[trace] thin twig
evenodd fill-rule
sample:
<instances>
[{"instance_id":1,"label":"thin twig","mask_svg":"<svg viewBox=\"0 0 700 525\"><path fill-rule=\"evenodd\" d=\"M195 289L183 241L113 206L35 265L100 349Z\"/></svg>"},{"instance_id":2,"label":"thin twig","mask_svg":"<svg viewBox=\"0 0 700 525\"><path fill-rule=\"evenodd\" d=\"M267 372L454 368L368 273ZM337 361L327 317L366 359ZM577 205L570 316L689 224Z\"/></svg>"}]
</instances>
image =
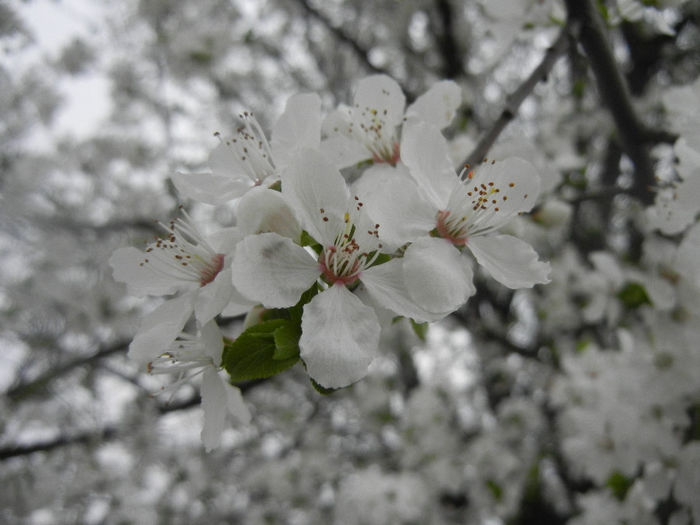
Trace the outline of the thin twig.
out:
<instances>
[{"instance_id":1,"label":"thin twig","mask_svg":"<svg viewBox=\"0 0 700 525\"><path fill-rule=\"evenodd\" d=\"M443 61L443 76L449 79L453 79L464 76L464 71L457 41L455 35L453 22L455 17L453 7L449 0L435 0L435 6L440 20L441 30L436 36L437 45L440 50Z\"/></svg>"},{"instance_id":2,"label":"thin twig","mask_svg":"<svg viewBox=\"0 0 700 525\"><path fill-rule=\"evenodd\" d=\"M0 462L14 457L29 455L38 452L47 452L54 449L75 444L83 445L108 441L122 437L126 433L115 426L107 426L102 429L86 431L71 435L63 435L52 439L24 445L8 445L0 448ZM198 406L202 402L199 392L188 398L176 403L159 405L157 408L158 414L162 415ZM237 385L243 394L266 382L267 378L245 382Z\"/></svg>"},{"instance_id":3,"label":"thin twig","mask_svg":"<svg viewBox=\"0 0 700 525\"><path fill-rule=\"evenodd\" d=\"M564 26L554 43L546 52L541 62L530 75L506 100L506 104L499 117L485 134L463 164L474 166L482 161L504 128L515 118L522 103L532 92L539 82L546 80L553 66L565 52L568 46L568 38L569 26Z\"/></svg>"},{"instance_id":4,"label":"thin twig","mask_svg":"<svg viewBox=\"0 0 700 525\"><path fill-rule=\"evenodd\" d=\"M21 383L11 388L5 394L11 401L16 402L22 399L36 394L45 390L48 384L57 378L71 371L76 368L87 365L111 355L125 350L130 341L118 341L107 346L102 347L95 353L89 356L76 358L66 363L52 368L48 370L35 379L25 383Z\"/></svg>"}]
</instances>

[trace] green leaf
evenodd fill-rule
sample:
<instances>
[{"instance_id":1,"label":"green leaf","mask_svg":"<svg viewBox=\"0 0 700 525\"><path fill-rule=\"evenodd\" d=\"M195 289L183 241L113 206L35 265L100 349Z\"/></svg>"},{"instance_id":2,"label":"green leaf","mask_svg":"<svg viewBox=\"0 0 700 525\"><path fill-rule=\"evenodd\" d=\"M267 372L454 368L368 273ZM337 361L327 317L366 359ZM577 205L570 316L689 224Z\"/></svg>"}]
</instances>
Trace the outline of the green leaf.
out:
<instances>
[{"instance_id":1,"label":"green leaf","mask_svg":"<svg viewBox=\"0 0 700 525\"><path fill-rule=\"evenodd\" d=\"M429 324L428 322L419 323L411 319L410 321L414 332L418 337L421 341L425 342L426 341Z\"/></svg>"},{"instance_id":2,"label":"green leaf","mask_svg":"<svg viewBox=\"0 0 700 525\"><path fill-rule=\"evenodd\" d=\"M226 345L223 352L222 365L229 374L232 382L236 382L267 378L277 374L293 366L298 360L298 354L291 353L288 346L282 350L277 350L275 332L279 329L290 326L295 329L294 323L284 319L273 319L250 327L232 342ZM281 331L280 340L288 341ZM275 358L276 352L279 358Z\"/></svg>"},{"instance_id":3,"label":"green leaf","mask_svg":"<svg viewBox=\"0 0 700 525\"><path fill-rule=\"evenodd\" d=\"M633 480L627 477L618 471L614 471L610 476L606 482L606 487L610 488L613 494L619 501L623 501L629 489L633 485Z\"/></svg>"},{"instance_id":4,"label":"green leaf","mask_svg":"<svg viewBox=\"0 0 700 525\"><path fill-rule=\"evenodd\" d=\"M673 355L667 352L657 352L653 358L653 362L657 369L662 370L666 370L672 367L674 360Z\"/></svg>"},{"instance_id":5,"label":"green leaf","mask_svg":"<svg viewBox=\"0 0 700 525\"><path fill-rule=\"evenodd\" d=\"M303 313L303 309L304 305L308 304L318 292L318 287L315 282L309 289L302 294L300 299L298 303L292 307L288 309L288 313L289 319L295 323L300 326Z\"/></svg>"},{"instance_id":6,"label":"green leaf","mask_svg":"<svg viewBox=\"0 0 700 525\"><path fill-rule=\"evenodd\" d=\"M282 319L285 320L290 320L296 324L300 325L303 312L303 306L309 302L318 292L318 287L315 282L307 291L302 294L298 303L292 307L284 308L268 309L263 313L262 318L265 321Z\"/></svg>"},{"instance_id":7,"label":"green leaf","mask_svg":"<svg viewBox=\"0 0 700 525\"><path fill-rule=\"evenodd\" d=\"M307 246L311 247L318 255L322 251L322 247L320 243L318 243L307 231L303 230L300 236L300 244L302 247Z\"/></svg>"},{"instance_id":8,"label":"green leaf","mask_svg":"<svg viewBox=\"0 0 700 525\"><path fill-rule=\"evenodd\" d=\"M385 263L393 259L391 255L383 253L378 254L376 258L372 264L371 266L374 266ZM374 256L374 252L373 252L369 254L369 258L373 257Z\"/></svg>"},{"instance_id":9,"label":"green leaf","mask_svg":"<svg viewBox=\"0 0 700 525\"><path fill-rule=\"evenodd\" d=\"M276 329L273 333L275 346L275 350L272 356L274 360L282 361L287 359L298 358L300 351L298 343L301 335L301 330L300 325L296 325L290 322Z\"/></svg>"},{"instance_id":10,"label":"green leaf","mask_svg":"<svg viewBox=\"0 0 700 525\"><path fill-rule=\"evenodd\" d=\"M597 0L596 5L597 8L604 21L609 24L610 19L610 15L607 7L603 1L601 0Z\"/></svg>"},{"instance_id":11,"label":"green leaf","mask_svg":"<svg viewBox=\"0 0 700 525\"><path fill-rule=\"evenodd\" d=\"M503 499L503 489L499 484L492 480L487 480L486 483L487 487L496 501L499 502Z\"/></svg>"},{"instance_id":12,"label":"green leaf","mask_svg":"<svg viewBox=\"0 0 700 525\"><path fill-rule=\"evenodd\" d=\"M636 282L627 282L618 293L617 296L624 304L629 309L635 309L645 304L651 305L652 303L643 285Z\"/></svg>"}]
</instances>

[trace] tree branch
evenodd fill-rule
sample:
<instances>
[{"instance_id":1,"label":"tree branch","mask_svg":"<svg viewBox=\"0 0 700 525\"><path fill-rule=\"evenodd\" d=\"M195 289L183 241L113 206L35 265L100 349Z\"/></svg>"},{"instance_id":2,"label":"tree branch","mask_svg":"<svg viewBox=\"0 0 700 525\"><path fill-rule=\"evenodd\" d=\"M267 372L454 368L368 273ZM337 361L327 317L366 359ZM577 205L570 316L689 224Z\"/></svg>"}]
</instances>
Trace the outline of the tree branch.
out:
<instances>
[{"instance_id":1,"label":"tree branch","mask_svg":"<svg viewBox=\"0 0 700 525\"><path fill-rule=\"evenodd\" d=\"M88 365L98 360L126 349L130 342L130 339L125 341L118 341L110 345L99 349L96 353L89 356L76 358L61 365L52 368L48 370L35 379L28 382L19 384L9 389L5 394L11 401L16 402L26 397L33 396L44 390L49 383L58 377L73 370L78 367Z\"/></svg>"},{"instance_id":2,"label":"tree branch","mask_svg":"<svg viewBox=\"0 0 700 525\"><path fill-rule=\"evenodd\" d=\"M27 445L18 445L0 448L0 461L6 460L15 457L27 455L37 452L50 451L57 448L74 444L80 444L82 445L94 442L107 441L111 440L117 437L118 433L116 428L109 426L101 430L84 432L71 436L60 436L57 438Z\"/></svg>"},{"instance_id":3,"label":"tree branch","mask_svg":"<svg viewBox=\"0 0 700 525\"><path fill-rule=\"evenodd\" d=\"M565 52L568 46L568 36L569 26L564 26L555 41L545 54L541 62L524 82L506 99L506 104L499 117L481 139L464 163L473 166L481 162L502 131L515 117L522 103L532 92L538 83L547 79L548 75L556 62Z\"/></svg>"},{"instance_id":4,"label":"tree branch","mask_svg":"<svg viewBox=\"0 0 700 525\"><path fill-rule=\"evenodd\" d=\"M453 7L449 0L436 0L435 5L439 18L442 31L440 34L436 34L437 45L440 50L443 61L443 77L450 79L454 79L463 76L464 72L458 45L455 37L453 23L454 18Z\"/></svg>"},{"instance_id":5,"label":"tree branch","mask_svg":"<svg viewBox=\"0 0 700 525\"><path fill-rule=\"evenodd\" d=\"M653 163L646 146L650 137L635 111L627 83L616 63L606 35L603 23L591 0L565 0L569 21L577 23L578 31L574 31L586 54L593 72L601 99L610 112L615 124L622 147L635 166L636 176L634 195L644 203L650 204L654 198L652 190L655 181Z\"/></svg>"},{"instance_id":6,"label":"tree branch","mask_svg":"<svg viewBox=\"0 0 700 525\"><path fill-rule=\"evenodd\" d=\"M11 445L0 448L0 461L6 460L15 457L29 455L36 452L46 452L58 448L75 444L85 445L86 444L114 440L125 434L115 426L107 426L99 430L86 431L70 436L60 436L56 438L26 445ZM197 392L190 397L176 403L166 404L160 404L157 408L158 415L162 415L198 406L201 402L201 395ZM268 381L268 378L244 382L236 385L243 394Z\"/></svg>"}]
</instances>

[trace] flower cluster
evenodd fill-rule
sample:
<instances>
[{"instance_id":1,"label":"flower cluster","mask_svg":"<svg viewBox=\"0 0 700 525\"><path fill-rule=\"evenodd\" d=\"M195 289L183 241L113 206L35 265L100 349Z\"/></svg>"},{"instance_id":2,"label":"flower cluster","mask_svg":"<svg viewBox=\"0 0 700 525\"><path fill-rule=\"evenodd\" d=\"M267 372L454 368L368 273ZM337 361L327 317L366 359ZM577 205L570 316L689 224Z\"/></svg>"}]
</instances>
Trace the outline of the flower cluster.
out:
<instances>
[{"instance_id":1,"label":"flower cluster","mask_svg":"<svg viewBox=\"0 0 700 525\"><path fill-rule=\"evenodd\" d=\"M185 379L201 372L205 423L203 438L208 449L217 446L226 413L243 422L251 418L231 382L266 378L301 362L320 391L345 387L363 378L377 353L382 324L401 316L419 324L440 320L462 306L474 293L473 260L505 287L522 288L548 282L549 267L524 240L497 231L519 214L532 209L541 187L535 168L523 159L511 158L455 172L442 129L449 125L461 103L460 88L450 81L439 82L407 108L400 87L388 76L378 75L359 81L352 106L341 106L323 119L320 99L315 93L292 96L268 140L252 114L241 114L242 125L233 137L224 138L208 159L212 173L178 174L172 179L182 196L211 205L234 201L237 225L205 237L187 214L164 226L165 235L141 251L131 247L119 249L111 258L115 279L126 283L133 294L175 295L146 317L130 348L130 355L152 371L174 370ZM217 316L236 316L252 311L244 331L234 340L223 338L215 323Z\"/></svg>"}]
</instances>

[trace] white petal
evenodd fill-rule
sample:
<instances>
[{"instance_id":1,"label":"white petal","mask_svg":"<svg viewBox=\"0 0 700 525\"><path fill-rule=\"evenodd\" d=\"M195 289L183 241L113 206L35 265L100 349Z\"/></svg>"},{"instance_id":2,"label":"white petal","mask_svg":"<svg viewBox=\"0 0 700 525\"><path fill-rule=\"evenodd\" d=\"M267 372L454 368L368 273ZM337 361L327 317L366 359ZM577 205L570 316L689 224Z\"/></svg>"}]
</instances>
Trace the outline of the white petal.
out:
<instances>
[{"instance_id":1,"label":"white petal","mask_svg":"<svg viewBox=\"0 0 700 525\"><path fill-rule=\"evenodd\" d=\"M349 198L349 191L344 179L336 167L318 152L313 150L304 150L282 174L282 193L289 201L301 216L304 227L316 240L326 245L332 244L337 234L344 228L344 215L347 210Z\"/></svg>"},{"instance_id":2,"label":"white petal","mask_svg":"<svg viewBox=\"0 0 700 525\"><path fill-rule=\"evenodd\" d=\"M471 269L457 250L447 242L441 239L425 237L410 246L403 257L371 268L363 272L361 279L368 293L376 303L400 315L411 318L419 322L439 320L460 307L476 291L473 286Z\"/></svg>"},{"instance_id":3,"label":"white petal","mask_svg":"<svg viewBox=\"0 0 700 525\"><path fill-rule=\"evenodd\" d=\"M240 229L247 234L274 232L294 240L298 239L301 234L301 226L298 221L294 210L280 192L261 187L257 187L250 190L239 202L236 208L237 223Z\"/></svg>"},{"instance_id":4,"label":"white petal","mask_svg":"<svg viewBox=\"0 0 700 525\"><path fill-rule=\"evenodd\" d=\"M240 389L226 382L224 384L227 397L227 408L228 412L235 420L239 424L247 425L252 420L251 415L247 407L244 402Z\"/></svg>"},{"instance_id":5,"label":"white petal","mask_svg":"<svg viewBox=\"0 0 700 525\"><path fill-rule=\"evenodd\" d=\"M413 243L406 251L404 257L404 276L410 296L416 304L437 316L443 317L463 305L476 291L473 282L473 276L470 264L461 253L448 242L443 239L429 237L425 237Z\"/></svg>"},{"instance_id":6,"label":"white petal","mask_svg":"<svg viewBox=\"0 0 700 525\"><path fill-rule=\"evenodd\" d=\"M222 142L215 148L211 152L209 156L208 163L214 175L236 181L240 183L252 186L254 181L247 173L246 169L231 147L224 142Z\"/></svg>"},{"instance_id":7,"label":"white petal","mask_svg":"<svg viewBox=\"0 0 700 525\"><path fill-rule=\"evenodd\" d=\"M236 317L245 314L255 306L259 304L257 301L253 301L245 297L234 288L233 293L230 301L221 312L222 317Z\"/></svg>"},{"instance_id":8,"label":"white petal","mask_svg":"<svg viewBox=\"0 0 700 525\"><path fill-rule=\"evenodd\" d=\"M221 313L224 308L229 304L234 290L232 282L232 273L230 268L219 272L214 280L203 287L199 290L195 304L195 316L198 322L203 325Z\"/></svg>"},{"instance_id":9,"label":"white petal","mask_svg":"<svg viewBox=\"0 0 700 525\"><path fill-rule=\"evenodd\" d=\"M340 169L352 166L358 163L372 158L372 154L366 146L356 140L342 135L336 135L328 138L323 141L321 145L321 150L324 154L336 167Z\"/></svg>"},{"instance_id":10,"label":"white petal","mask_svg":"<svg viewBox=\"0 0 700 525\"><path fill-rule=\"evenodd\" d=\"M673 265L676 270L685 281L693 283L695 287L700 287L700 266L697 261L700 261L700 223L697 223L686 231L675 255Z\"/></svg>"},{"instance_id":11,"label":"white petal","mask_svg":"<svg viewBox=\"0 0 700 525\"><path fill-rule=\"evenodd\" d=\"M217 254L230 254L235 248L236 244L248 234L237 227L229 227L217 230L207 236L207 240Z\"/></svg>"},{"instance_id":12,"label":"white petal","mask_svg":"<svg viewBox=\"0 0 700 525\"><path fill-rule=\"evenodd\" d=\"M252 181L247 177L245 179L237 179L230 176L215 175L208 173L195 173L187 174L179 172L171 176L173 182L181 197L190 198L199 202L215 205L223 204L241 196L252 186Z\"/></svg>"},{"instance_id":13,"label":"white petal","mask_svg":"<svg viewBox=\"0 0 700 525\"><path fill-rule=\"evenodd\" d=\"M200 331L200 337L207 355L212 358L213 363L217 366L220 366L224 344L223 336L216 322L210 321L203 325Z\"/></svg>"},{"instance_id":14,"label":"white petal","mask_svg":"<svg viewBox=\"0 0 700 525\"><path fill-rule=\"evenodd\" d=\"M372 125L372 111L376 111L376 116L382 120L387 133L392 133L394 127L401 123L404 115L405 97L399 85L393 79L386 75L373 75L363 79L358 83L354 99L354 110L363 122L367 125Z\"/></svg>"},{"instance_id":15,"label":"white petal","mask_svg":"<svg viewBox=\"0 0 700 525\"><path fill-rule=\"evenodd\" d=\"M208 367L204 370L201 388L202 405L204 412L204 421L201 436L204 445L207 452L219 447L221 440L221 435L226 425L227 403L227 397L223 381L214 367Z\"/></svg>"},{"instance_id":16,"label":"white petal","mask_svg":"<svg viewBox=\"0 0 700 525\"><path fill-rule=\"evenodd\" d=\"M385 245L394 248L426 235L435 227L438 208L431 202L426 199L412 179L408 178L401 170L384 165L378 165L367 170L368 172L376 170L381 172L370 178L370 173L365 174L356 188L358 194L364 203L368 213L380 226L379 230L380 238Z\"/></svg>"},{"instance_id":17,"label":"white petal","mask_svg":"<svg viewBox=\"0 0 700 525\"><path fill-rule=\"evenodd\" d=\"M124 247L116 250L108 261L113 270L113 277L116 281L125 283L130 295L140 296L151 295L168 295L183 288L186 284L154 270L152 266L148 264L141 265L147 257L144 253L133 247Z\"/></svg>"},{"instance_id":18,"label":"white petal","mask_svg":"<svg viewBox=\"0 0 700 525\"><path fill-rule=\"evenodd\" d=\"M243 400L240 390L223 379L214 367L209 367L204 370L201 388L202 405L204 412L204 422L201 437L207 452L217 448L221 442L221 435L226 426L227 415L232 415L236 423L246 425L251 422L251 415Z\"/></svg>"},{"instance_id":19,"label":"white petal","mask_svg":"<svg viewBox=\"0 0 700 525\"><path fill-rule=\"evenodd\" d=\"M446 140L435 126L425 123L408 123L404 126L401 147L401 160L409 169L410 173L426 196L438 209L445 209L452 191L458 181L457 175L453 169L448 146Z\"/></svg>"},{"instance_id":20,"label":"white petal","mask_svg":"<svg viewBox=\"0 0 700 525\"><path fill-rule=\"evenodd\" d=\"M406 116L410 118L415 118L433 124L439 129L444 128L450 124L454 118L457 110L461 104L462 100L462 95L461 90L455 82L447 80L443 80L433 85L427 92L422 95L410 106L406 112Z\"/></svg>"},{"instance_id":21,"label":"white petal","mask_svg":"<svg viewBox=\"0 0 700 525\"><path fill-rule=\"evenodd\" d=\"M295 95L289 98L286 104L285 110L274 127L271 138L271 147L277 170L288 164L295 152L302 148L319 148L321 129L321 101L318 95L313 93Z\"/></svg>"},{"instance_id":22,"label":"white petal","mask_svg":"<svg viewBox=\"0 0 700 525\"><path fill-rule=\"evenodd\" d=\"M193 312L194 293L187 293L163 303L142 320L141 327L129 347L129 357L144 365L154 359L167 350L170 345L180 333Z\"/></svg>"},{"instance_id":23,"label":"white petal","mask_svg":"<svg viewBox=\"0 0 700 525\"><path fill-rule=\"evenodd\" d=\"M316 296L304 308L302 323L302 335L300 339L301 357L305 362L309 375L319 384L328 388L339 388L349 385L363 377L376 354L379 340L380 327L374 310L341 285L335 285Z\"/></svg>"},{"instance_id":24,"label":"white petal","mask_svg":"<svg viewBox=\"0 0 700 525\"><path fill-rule=\"evenodd\" d=\"M246 237L237 247L232 266L234 286L245 296L260 303L269 308L280 308L292 306L297 303L302 293L308 289L320 275L319 264L305 249L295 244L289 239L274 233L265 233Z\"/></svg>"},{"instance_id":25,"label":"white petal","mask_svg":"<svg viewBox=\"0 0 700 525\"><path fill-rule=\"evenodd\" d=\"M541 284L549 282L549 274L551 269L549 263L538 260L538 255L528 243L509 235L491 235L471 238L467 244L480 265L482 265L495 280L512 289L532 287L536 284Z\"/></svg>"}]
</instances>

